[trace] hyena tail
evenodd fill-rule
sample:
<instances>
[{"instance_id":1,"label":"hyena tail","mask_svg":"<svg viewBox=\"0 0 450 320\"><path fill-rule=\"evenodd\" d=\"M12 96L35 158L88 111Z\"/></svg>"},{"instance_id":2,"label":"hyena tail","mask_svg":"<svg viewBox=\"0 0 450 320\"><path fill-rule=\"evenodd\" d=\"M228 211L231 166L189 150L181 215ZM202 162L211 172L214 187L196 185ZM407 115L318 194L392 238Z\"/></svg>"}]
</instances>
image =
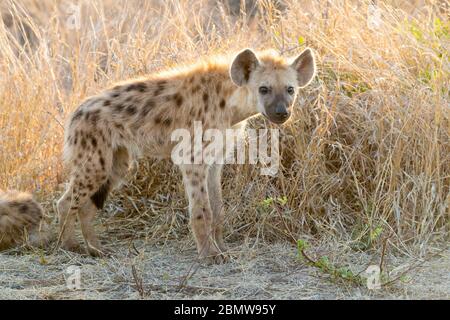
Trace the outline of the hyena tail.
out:
<instances>
[{"instance_id":1,"label":"hyena tail","mask_svg":"<svg viewBox=\"0 0 450 320\"><path fill-rule=\"evenodd\" d=\"M41 206L34 200L30 194L16 191L8 191L4 192L0 191L0 250L4 250L14 246L26 243L35 246L46 244L49 240L50 235L48 226L43 219L43 211Z\"/></svg>"},{"instance_id":2,"label":"hyena tail","mask_svg":"<svg viewBox=\"0 0 450 320\"><path fill-rule=\"evenodd\" d=\"M102 209L107 198L109 193L114 189L118 187L122 181L128 170L130 165L130 155L126 147L119 147L113 151L112 170L107 180L91 197L92 201L98 209Z\"/></svg>"}]
</instances>

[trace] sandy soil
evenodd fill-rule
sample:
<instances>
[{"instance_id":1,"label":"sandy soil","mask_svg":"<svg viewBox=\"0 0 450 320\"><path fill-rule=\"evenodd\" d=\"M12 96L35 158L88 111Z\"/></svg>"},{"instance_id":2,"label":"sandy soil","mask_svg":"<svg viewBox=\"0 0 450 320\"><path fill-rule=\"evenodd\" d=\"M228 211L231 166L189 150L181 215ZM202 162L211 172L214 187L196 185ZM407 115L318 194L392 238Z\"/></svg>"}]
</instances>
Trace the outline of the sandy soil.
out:
<instances>
[{"instance_id":1,"label":"sandy soil","mask_svg":"<svg viewBox=\"0 0 450 320\"><path fill-rule=\"evenodd\" d=\"M206 265L197 262L195 252L191 241L173 241L162 244L147 244L138 240L131 246L122 245L111 258L100 259L69 253L61 250L53 254L44 255L38 251L20 253L16 251L0 254L0 299L177 299L367 299L450 299L450 250L445 250L425 261L415 259L390 257L388 262L393 268L406 269L413 265L420 264L399 281L388 287L377 290L369 290L364 286L332 279L317 268L308 266L298 260L295 247L285 244L260 245L251 240L232 249L234 253L231 261L223 265ZM70 274L66 272L69 266L80 266L81 282L81 290L71 290L67 288L67 280ZM356 271L364 271L373 259L370 255L358 253L347 258L353 263L350 267Z\"/></svg>"}]
</instances>

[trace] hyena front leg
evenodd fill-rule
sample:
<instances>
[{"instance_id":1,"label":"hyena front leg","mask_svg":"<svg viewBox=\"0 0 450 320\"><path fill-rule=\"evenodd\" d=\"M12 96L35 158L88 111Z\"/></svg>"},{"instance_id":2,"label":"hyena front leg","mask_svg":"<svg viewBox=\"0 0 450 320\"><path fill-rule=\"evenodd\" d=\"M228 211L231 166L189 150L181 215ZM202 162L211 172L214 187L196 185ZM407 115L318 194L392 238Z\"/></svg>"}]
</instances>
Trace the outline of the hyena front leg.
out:
<instances>
[{"instance_id":1,"label":"hyena front leg","mask_svg":"<svg viewBox=\"0 0 450 320\"><path fill-rule=\"evenodd\" d=\"M180 167L183 175L183 179L187 196L189 200L190 223L194 234L200 259L201 258L206 258L211 259L217 263L221 263L225 261L221 251L215 243L214 239L214 235L212 227L213 216L208 194L208 187L207 183L208 175L208 165L182 165Z\"/></svg>"},{"instance_id":2,"label":"hyena front leg","mask_svg":"<svg viewBox=\"0 0 450 320\"><path fill-rule=\"evenodd\" d=\"M75 239L75 230L74 230L76 221L77 205L78 202L75 198L73 192L73 182L71 182L70 185L64 194L59 200L57 204L58 217L59 221L59 228L58 245L67 250L81 253L83 251L81 246L79 242Z\"/></svg>"},{"instance_id":3,"label":"hyena front leg","mask_svg":"<svg viewBox=\"0 0 450 320\"><path fill-rule=\"evenodd\" d=\"M223 165L219 164L215 164L210 167L208 175L208 193L213 215L212 223L213 235L214 240L219 249L223 252L227 251L223 238L223 229L224 211L222 195L221 179L222 169Z\"/></svg>"}]
</instances>

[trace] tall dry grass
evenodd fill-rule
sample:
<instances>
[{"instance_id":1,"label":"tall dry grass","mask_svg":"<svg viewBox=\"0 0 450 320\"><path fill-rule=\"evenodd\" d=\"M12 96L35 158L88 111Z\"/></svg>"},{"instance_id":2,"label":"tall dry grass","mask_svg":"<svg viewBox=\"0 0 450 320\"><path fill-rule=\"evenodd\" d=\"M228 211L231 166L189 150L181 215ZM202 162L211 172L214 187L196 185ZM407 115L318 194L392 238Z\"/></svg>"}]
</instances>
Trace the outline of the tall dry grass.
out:
<instances>
[{"instance_id":1,"label":"tall dry grass","mask_svg":"<svg viewBox=\"0 0 450 320\"><path fill-rule=\"evenodd\" d=\"M347 240L358 249L371 248L386 236L399 246L409 243L423 243L435 238L448 240L450 191L449 54L449 3L445 1L377 1L377 13L368 7L372 1L329 0L305 1L283 1L281 6L269 1L257 1L256 14L245 14L247 8L242 6L239 16L231 15L223 2L205 1L116 1L112 0L70 1L4 0L0 6L5 24L0 23L0 188L12 188L36 191L42 200L54 199L65 176L60 161L64 120L83 98L116 81L149 73L181 63L188 63L201 56L252 47L258 49L273 47L288 55L297 54L306 44L317 51L319 72L313 84L301 94L293 120L282 128L282 172L275 178L259 176L259 168L247 165L226 167L224 178L224 195L227 201L227 223L230 239L249 235L265 240L301 238L307 234L317 237L334 237ZM187 230L184 195L178 172L170 164L143 161L124 189L116 193L109 207L114 217L109 220L112 230L128 230L130 235L140 230L147 236L177 237ZM68 23L68 3L81 4L80 27L72 29ZM252 126L273 126L261 119L252 120Z\"/></svg>"}]
</instances>

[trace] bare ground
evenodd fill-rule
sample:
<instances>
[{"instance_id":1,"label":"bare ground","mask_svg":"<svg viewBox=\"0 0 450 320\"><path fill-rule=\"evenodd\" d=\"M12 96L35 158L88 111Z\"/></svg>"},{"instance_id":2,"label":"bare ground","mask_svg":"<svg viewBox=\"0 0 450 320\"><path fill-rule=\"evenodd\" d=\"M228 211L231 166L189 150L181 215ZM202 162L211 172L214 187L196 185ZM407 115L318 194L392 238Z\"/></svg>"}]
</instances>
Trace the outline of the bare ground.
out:
<instances>
[{"instance_id":1,"label":"bare ground","mask_svg":"<svg viewBox=\"0 0 450 320\"><path fill-rule=\"evenodd\" d=\"M389 286L376 290L368 290L365 286L356 284L340 279L334 279L317 268L306 265L298 259L295 246L287 244L260 244L252 238L244 243L234 245L231 262L221 265L208 265L197 263L192 241L171 241L161 244L137 241L130 245L121 245L110 258L96 259L59 250L51 255L36 251L21 252L13 251L0 255L0 299L7 299L209 299L410 299L450 299L450 252L448 248L433 254L424 260L408 257L386 257L385 261L392 275L391 279L412 266L416 266L403 277ZM328 246L316 252L327 252L333 262L340 255L340 263L346 263L355 273L364 271L367 266L378 260L378 256L365 253L349 253L344 257L336 251L336 258ZM79 266L81 270L81 290L69 290L66 285L66 269L70 266Z\"/></svg>"}]
</instances>

